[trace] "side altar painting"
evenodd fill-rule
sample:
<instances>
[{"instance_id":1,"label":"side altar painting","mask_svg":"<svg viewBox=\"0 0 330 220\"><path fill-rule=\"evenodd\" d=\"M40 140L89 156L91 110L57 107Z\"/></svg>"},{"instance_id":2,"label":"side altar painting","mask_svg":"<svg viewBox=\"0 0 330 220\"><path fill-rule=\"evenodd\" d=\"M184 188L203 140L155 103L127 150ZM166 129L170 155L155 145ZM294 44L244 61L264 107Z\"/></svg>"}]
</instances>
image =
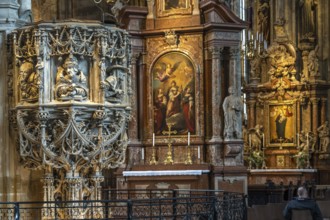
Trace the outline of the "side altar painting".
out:
<instances>
[{"instance_id":1,"label":"side altar painting","mask_svg":"<svg viewBox=\"0 0 330 220\"><path fill-rule=\"evenodd\" d=\"M189 133L194 134L196 130L195 123L196 118L195 115L195 69L193 64L189 57L182 53L178 52L169 52L159 57L152 66L151 71L153 82L153 96L154 118L154 132L158 135L163 135L163 131L167 131L170 124L172 130L176 130L178 136Z\"/></svg>"},{"instance_id":2,"label":"side altar painting","mask_svg":"<svg viewBox=\"0 0 330 220\"><path fill-rule=\"evenodd\" d=\"M280 143L281 146L294 146L296 139L296 132L295 121L296 117L295 112L295 104L270 104L269 107L269 146L272 146L274 143L277 147Z\"/></svg>"}]
</instances>

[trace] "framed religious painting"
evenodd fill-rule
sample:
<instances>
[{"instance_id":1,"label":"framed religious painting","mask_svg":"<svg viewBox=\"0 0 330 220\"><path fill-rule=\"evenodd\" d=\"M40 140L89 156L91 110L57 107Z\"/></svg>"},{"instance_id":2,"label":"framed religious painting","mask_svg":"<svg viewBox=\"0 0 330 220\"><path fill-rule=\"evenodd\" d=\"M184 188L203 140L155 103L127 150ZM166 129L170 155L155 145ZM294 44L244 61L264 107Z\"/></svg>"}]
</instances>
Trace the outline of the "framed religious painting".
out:
<instances>
[{"instance_id":1,"label":"framed religious painting","mask_svg":"<svg viewBox=\"0 0 330 220\"><path fill-rule=\"evenodd\" d=\"M164 17L174 15L191 15L192 13L192 0L158 0L158 17Z\"/></svg>"},{"instance_id":2,"label":"framed religious painting","mask_svg":"<svg viewBox=\"0 0 330 220\"><path fill-rule=\"evenodd\" d=\"M183 135L188 133L195 134L196 128L195 126L196 122L195 99L196 101L195 86L195 68L191 59L186 54L179 52L169 52L162 55L156 59L151 68L151 72L153 83L152 90L153 88L153 98L154 132L157 135L164 135L164 131L168 131L170 126L172 131L175 131L177 135Z\"/></svg>"},{"instance_id":3,"label":"framed religious painting","mask_svg":"<svg viewBox=\"0 0 330 220\"><path fill-rule=\"evenodd\" d=\"M290 147L295 146L296 140L296 104L291 102L284 103L276 103L267 105L266 110L267 114L266 137L266 145L270 147L279 147L280 149L283 147Z\"/></svg>"}]
</instances>

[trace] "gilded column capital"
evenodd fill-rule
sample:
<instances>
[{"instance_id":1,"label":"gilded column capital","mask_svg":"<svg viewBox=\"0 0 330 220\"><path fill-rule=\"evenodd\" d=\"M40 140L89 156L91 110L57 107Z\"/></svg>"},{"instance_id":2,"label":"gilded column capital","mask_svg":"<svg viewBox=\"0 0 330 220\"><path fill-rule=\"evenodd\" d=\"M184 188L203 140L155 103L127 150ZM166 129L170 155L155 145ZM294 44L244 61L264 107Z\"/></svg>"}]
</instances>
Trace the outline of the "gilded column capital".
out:
<instances>
[{"instance_id":1,"label":"gilded column capital","mask_svg":"<svg viewBox=\"0 0 330 220\"><path fill-rule=\"evenodd\" d=\"M311 98L310 100L313 105L317 105L321 99L319 98Z\"/></svg>"}]
</instances>

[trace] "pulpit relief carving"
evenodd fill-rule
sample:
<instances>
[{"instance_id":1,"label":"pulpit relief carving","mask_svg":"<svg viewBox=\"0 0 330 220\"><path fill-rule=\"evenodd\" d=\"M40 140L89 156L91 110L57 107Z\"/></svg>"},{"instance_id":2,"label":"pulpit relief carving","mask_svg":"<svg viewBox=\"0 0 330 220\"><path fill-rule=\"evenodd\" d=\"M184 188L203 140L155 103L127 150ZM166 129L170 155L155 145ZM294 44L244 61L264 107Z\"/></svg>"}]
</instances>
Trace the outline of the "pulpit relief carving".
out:
<instances>
[{"instance_id":1,"label":"pulpit relief carving","mask_svg":"<svg viewBox=\"0 0 330 220\"><path fill-rule=\"evenodd\" d=\"M84 74L79 68L79 64L77 58L71 54L65 60L63 65L58 68L56 75L56 81L55 92L57 99L62 100L69 100L73 99L79 101L87 99L88 92L86 76Z\"/></svg>"}]
</instances>

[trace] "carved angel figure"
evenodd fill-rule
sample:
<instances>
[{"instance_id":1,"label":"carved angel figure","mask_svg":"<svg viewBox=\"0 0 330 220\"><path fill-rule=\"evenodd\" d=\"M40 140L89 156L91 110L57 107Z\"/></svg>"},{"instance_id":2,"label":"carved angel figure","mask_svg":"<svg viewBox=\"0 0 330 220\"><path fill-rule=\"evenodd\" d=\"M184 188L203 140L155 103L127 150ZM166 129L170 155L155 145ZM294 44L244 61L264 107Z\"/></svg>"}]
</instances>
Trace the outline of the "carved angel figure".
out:
<instances>
[{"instance_id":1,"label":"carved angel figure","mask_svg":"<svg viewBox=\"0 0 330 220\"><path fill-rule=\"evenodd\" d=\"M32 63L33 62L27 61L20 66L19 75L19 80L22 98L25 99L33 100L37 98L38 98L40 82L40 77L39 73L34 71L34 67Z\"/></svg>"},{"instance_id":2,"label":"carved angel figure","mask_svg":"<svg viewBox=\"0 0 330 220\"><path fill-rule=\"evenodd\" d=\"M82 100L87 98L88 91L86 78L82 71L79 69L78 62L77 58L70 54L68 58L65 61L62 67L59 67L57 72L56 79L56 97L63 100L67 100L71 99L78 100Z\"/></svg>"}]
</instances>

